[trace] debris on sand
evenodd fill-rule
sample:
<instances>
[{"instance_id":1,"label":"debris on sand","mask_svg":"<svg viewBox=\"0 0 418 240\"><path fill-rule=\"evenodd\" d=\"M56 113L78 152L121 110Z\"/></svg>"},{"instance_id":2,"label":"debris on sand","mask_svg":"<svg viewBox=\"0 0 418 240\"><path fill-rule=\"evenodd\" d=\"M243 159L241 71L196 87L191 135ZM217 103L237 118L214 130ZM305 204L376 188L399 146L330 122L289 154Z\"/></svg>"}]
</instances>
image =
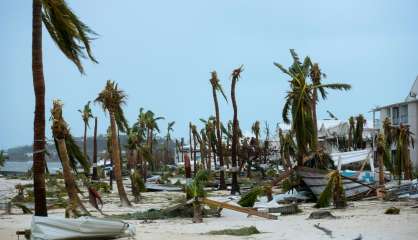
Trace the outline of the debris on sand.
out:
<instances>
[{"instance_id":1,"label":"debris on sand","mask_svg":"<svg viewBox=\"0 0 418 240\"><path fill-rule=\"evenodd\" d=\"M385 214L394 215L396 215L400 213L400 209L395 207L391 207L387 209L386 208Z\"/></svg>"},{"instance_id":2,"label":"debris on sand","mask_svg":"<svg viewBox=\"0 0 418 240\"><path fill-rule=\"evenodd\" d=\"M332 231L326 228L320 226L320 223L316 224L314 224L314 227L322 231L328 236L331 238L332 238Z\"/></svg>"},{"instance_id":3,"label":"debris on sand","mask_svg":"<svg viewBox=\"0 0 418 240\"><path fill-rule=\"evenodd\" d=\"M245 227L237 229L225 229L221 230L213 231L208 232L207 234L212 235L222 235L241 236L247 236L261 233L255 226L251 226L249 227Z\"/></svg>"},{"instance_id":4,"label":"debris on sand","mask_svg":"<svg viewBox=\"0 0 418 240\"><path fill-rule=\"evenodd\" d=\"M311 213L308 219L335 219L337 218L333 215L332 215L330 211L321 210L319 211L315 211Z\"/></svg>"}]
</instances>

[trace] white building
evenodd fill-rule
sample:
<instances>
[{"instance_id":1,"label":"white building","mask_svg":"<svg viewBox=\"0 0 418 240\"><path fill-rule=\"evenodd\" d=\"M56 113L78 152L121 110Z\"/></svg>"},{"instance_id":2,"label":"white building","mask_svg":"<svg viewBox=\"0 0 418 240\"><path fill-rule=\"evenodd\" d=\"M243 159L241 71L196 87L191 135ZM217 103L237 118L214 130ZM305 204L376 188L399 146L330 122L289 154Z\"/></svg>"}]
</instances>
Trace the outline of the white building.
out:
<instances>
[{"instance_id":1,"label":"white building","mask_svg":"<svg viewBox=\"0 0 418 240\"><path fill-rule=\"evenodd\" d=\"M376 128L382 128L382 124L381 124L384 120L386 118L390 119L392 125L397 126L401 124L409 126L410 131L414 134L413 138L416 139L418 126L418 101L417 97L418 91L418 77L417 77L408 95L404 101L396 103L391 104L373 109L373 113L375 125ZM410 156L414 169L418 171L418 163L417 159L418 153L418 146L410 147ZM376 112L378 116L380 113L380 118L376 118Z\"/></svg>"}]
</instances>

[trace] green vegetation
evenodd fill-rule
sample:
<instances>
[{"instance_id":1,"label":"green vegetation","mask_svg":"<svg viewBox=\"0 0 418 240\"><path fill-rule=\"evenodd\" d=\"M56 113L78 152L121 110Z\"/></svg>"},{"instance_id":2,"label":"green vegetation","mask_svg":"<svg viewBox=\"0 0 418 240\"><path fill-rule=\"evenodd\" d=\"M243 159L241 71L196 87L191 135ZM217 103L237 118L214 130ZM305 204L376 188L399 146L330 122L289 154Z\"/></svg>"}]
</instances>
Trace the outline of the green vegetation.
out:
<instances>
[{"instance_id":1,"label":"green vegetation","mask_svg":"<svg viewBox=\"0 0 418 240\"><path fill-rule=\"evenodd\" d=\"M211 231L206 234L213 235L222 235L241 236L247 236L255 234L259 234L261 233L255 226L251 226L249 227L245 227L237 229L227 229L212 231Z\"/></svg>"}]
</instances>

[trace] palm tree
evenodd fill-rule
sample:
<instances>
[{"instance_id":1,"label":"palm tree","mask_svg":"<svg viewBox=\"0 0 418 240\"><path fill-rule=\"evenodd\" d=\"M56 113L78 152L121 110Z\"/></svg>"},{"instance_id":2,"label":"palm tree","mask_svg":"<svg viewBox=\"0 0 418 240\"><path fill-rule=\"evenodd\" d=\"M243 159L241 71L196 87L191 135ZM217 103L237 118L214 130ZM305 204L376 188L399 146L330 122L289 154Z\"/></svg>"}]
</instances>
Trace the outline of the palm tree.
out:
<instances>
[{"instance_id":1,"label":"palm tree","mask_svg":"<svg viewBox=\"0 0 418 240\"><path fill-rule=\"evenodd\" d=\"M367 122L361 113L360 115L356 117L356 124L354 133L355 149L362 149L363 147L363 134L364 124Z\"/></svg>"},{"instance_id":2,"label":"palm tree","mask_svg":"<svg viewBox=\"0 0 418 240\"><path fill-rule=\"evenodd\" d=\"M317 118L316 107L318 100L318 96L317 90L319 89L314 89L312 95L312 113L314 133L313 139L312 150L315 151L317 150L318 140L318 133ZM312 84L316 85L320 85L321 83L321 77L326 77L326 75L322 73L319 67L318 63L314 63L312 67L311 68L310 75L312 82ZM326 92L322 88L318 90L320 90L322 95L325 96Z\"/></svg>"},{"instance_id":3,"label":"palm tree","mask_svg":"<svg viewBox=\"0 0 418 240\"><path fill-rule=\"evenodd\" d=\"M280 64L274 63L282 72L291 77L290 84L291 90L287 93L286 100L282 113L283 120L287 124L292 123L292 128L295 132L298 149L297 159L298 161L298 165L303 165L304 159L315 144L317 140L314 131L314 122L312 112L313 92L315 89L319 89L322 95L323 100L326 97L325 92L326 89L349 90L351 86L347 84L310 84L306 81L312 65L310 58L306 57L302 63L294 50L290 48L290 52L293 59L293 64L287 69ZM291 113L291 120L289 117L289 113Z\"/></svg>"},{"instance_id":4,"label":"palm tree","mask_svg":"<svg viewBox=\"0 0 418 240\"><path fill-rule=\"evenodd\" d=\"M224 190L226 189L225 176L224 161L222 147L221 126L219 107L217 96L218 91L222 94L226 101L227 101L227 99L219 82L219 80L216 71L211 72L211 77L210 81L212 88L213 99L215 108L215 114L216 118L215 125L216 129L217 145L217 153L219 158L220 170L220 182L219 189Z\"/></svg>"},{"instance_id":5,"label":"palm tree","mask_svg":"<svg viewBox=\"0 0 418 240\"><path fill-rule=\"evenodd\" d=\"M85 159L89 159L87 152L87 129L89 126L89 121L92 117L93 119L92 111L90 107L90 102L89 100L85 106L84 106L83 110L78 110L82 115L82 119L84 123L84 127L83 146L83 152Z\"/></svg>"},{"instance_id":6,"label":"palm tree","mask_svg":"<svg viewBox=\"0 0 418 240\"><path fill-rule=\"evenodd\" d=\"M355 124L354 117L351 116L349 119L349 125L348 142L349 150L353 149L354 147L354 142L353 138L354 139L353 135L354 135Z\"/></svg>"},{"instance_id":7,"label":"palm tree","mask_svg":"<svg viewBox=\"0 0 418 240\"><path fill-rule=\"evenodd\" d=\"M112 149L112 158L114 162L114 168L115 178L122 206L132 206L128 199L123 185L123 181L121 171L121 162L119 144L117 132L117 127L122 126L116 122L118 118L120 122L126 122L123 111L121 105L125 104L126 96L122 90L118 89L118 85L114 82L110 80L108 80L104 89L99 94L95 101L101 104L104 111L108 111L110 120Z\"/></svg>"},{"instance_id":8,"label":"palm tree","mask_svg":"<svg viewBox=\"0 0 418 240\"><path fill-rule=\"evenodd\" d=\"M260 123L261 122L258 121L254 122L254 123L251 128L253 134L254 134L257 146L259 145L260 128Z\"/></svg>"},{"instance_id":9,"label":"palm tree","mask_svg":"<svg viewBox=\"0 0 418 240\"><path fill-rule=\"evenodd\" d=\"M231 92L231 99L233 107L233 113L232 136L231 156L232 170L232 179L231 194L235 194L240 192L240 188L238 182L238 178L237 157L237 153L239 141L238 136L239 138L239 131L238 112L236 100L236 96L235 92L236 84L240 77L240 75L243 70L243 66L242 66L234 70L233 71L232 75Z\"/></svg>"},{"instance_id":10,"label":"palm tree","mask_svg":"<svg viewBox=\"0 0 418 240\"><path fill-rule=\"evenodd\" d=\"M296 155L297 149L293 139L293 135L291 131L285 134L284 135L282 129L279 129L280 149L279 151L285 168L289 171L292 167L291 157L293 159Z\"/></svg>"},{"instance_id":11,"label":"palm tree","mask_svg":"<svg viewBox=\"0 0 418 240\"><path fill-rule=\"evenodd\" d=\"M75 144L69 131L69 128L62 115L62 102L58 100L53 100L53 107L51 111L52 127L52 131L56 145L57 151L63 167L63 174L66 188L69 199L70 210L71 216L75 217L79 215L75 209L80 208L86 215L88 212L82 203L78 195L77 187L75 181L74 177L72 173L72 169L77 170L75 161L74 163L74 158L78 159L83 165L88 172L89 165L87 161L84 157L79 150L78 146Z\"/></svg>"},{"instance_id":12,"label":"palm tree","mask_svg":"<svg viewBox=\"0 0 418 240\"><path fill-rule=\"evenodd\" d=\"M173 127L175 123L175 121L171 121L173 122L169 122L167 126L166 142L165 145L165 158L166 164L169 163L169 144L171 141L171 136L170 132L172 132L174 130Z\"/></svg>"},{"instance_id":13,"label":"palm tree","mask_svg":"<svg viewBox=\"0 0 418 240\"><path fill-rule=\"evenodd\" d=\"M157 121L162 119L163 121L164 117L155 117L155 113L149 110L148 111L144 113L143 118L144 123L147 130L147 143L151 156L152 156L153 152L153 148L154 130L158 132L160 132ZM153 171L157 166L158 168L158 163L154 162L153 158L152 160L151 158L151 167Z\"/></svg>"},{"instance_id":14,"label":"palm tree","mask_svg":"<svg viewBox=\"0 0 418 240\"><path fill-rule=\"evenodd\" d=\"M34 133L33 154L33 165L35 208L35 216L47 216L45 181L45 150L46 146L45 135L45 84L43 71L42 48L42 22L43 22L51 37L66 57L74 63L81 73L85 73L80 58L87 58L83 51L85 50L88 58L94 62L97 62L92 55L90 46L91 36L96 34L72 12L64 0L33 0L32 42L32 68L35 99Z\"/></svg>"},{"instance_id":15,"label":"palm tree","mask_svg":"<svg viewBox=\"0 0 418 240\"><path fill-rule=\"evenodd\" d=\"M385 136L381 133L380 132L377 136L377 158L379 165L379 185L380 187L384 187L384 156L386 151Z\"/></svg>"},{"instance_id":16,"label":"palm tree","mask_svg":"<svg viewBox=\"0 0 418 240\"><path fill-rule=\"evenodd\" d=\"M3 167L5 162L8 158L8 156L6 155L4 150L0 150L0 167Z\"/></svg>"},{"instance_id":17,"label":"palm tree","mask_svg":"<svg viewBox=\"0 0 418 240\"><path fill-rule=\"evenodd\" d=\"M414 140L412 136L414 134L410 131L409 127L402 124L397 128L393 128L393 135L396 146L395 166L395 173L399 178L399 182L403 171L404 175L404 178L411 180L412 178L412 166L410 158L410 152L409 148L410 146L414 147Z\"/></svg>"}]
</instances>

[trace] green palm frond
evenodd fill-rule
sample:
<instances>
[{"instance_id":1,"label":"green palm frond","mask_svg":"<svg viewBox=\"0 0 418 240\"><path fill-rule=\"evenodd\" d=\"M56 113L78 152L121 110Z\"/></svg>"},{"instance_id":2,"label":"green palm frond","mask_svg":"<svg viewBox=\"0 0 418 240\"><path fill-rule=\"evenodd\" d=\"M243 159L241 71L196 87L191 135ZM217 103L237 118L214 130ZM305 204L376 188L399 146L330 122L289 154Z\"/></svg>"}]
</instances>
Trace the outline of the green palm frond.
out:
<instances>
[{"instance_id":1,"label":"green palm frond","mask_svg":"<svg viewBox=\"0 0 418 240\"><path fill-rule=\"evenodd\" d=\"M77 67L82 74L84 71L80 58L88 58L97 64L97 60L93 57L90 44L94 38L91 36L96 36L98 35L85 24L73 13L64 0L42 0L43 9L42 16L43 22L51 37L66 57L72 61ZM87 54L87 57L84 52L85 50Z\"/></svg>"},{"instance_id":2,"label":"green palm frond","mask_svg":"<svg viewBox=\"0 0 418 240\"><path fill-rule=\"evenodd\" d=\"M84 156L80 148L76 143L71 134L70 134L66 136L65 140L67 151L70 161L71 167L72 165L73 170L77 172L77 168L76 167L78 162L83 168L85 173L89 173L90 168L90 164L88 160Z\"/></svg>"},{"instance_id":3,"label":"green palm frond","mask_svg":"<svg viewBox=\"0 0 418 240\"><path fill-rule=\"evenodd\" d=\"M336 170L329 173L328 178L329 179L326 187L322 193L321 193L317 203L317 204L314 206L319 208L328 207L330 204L331 199L333 199L333 202L334 206L339 207L345 207L346 205L345 193L344 191L342 178L338 170Z\"/></svg>"}]
</instances>

